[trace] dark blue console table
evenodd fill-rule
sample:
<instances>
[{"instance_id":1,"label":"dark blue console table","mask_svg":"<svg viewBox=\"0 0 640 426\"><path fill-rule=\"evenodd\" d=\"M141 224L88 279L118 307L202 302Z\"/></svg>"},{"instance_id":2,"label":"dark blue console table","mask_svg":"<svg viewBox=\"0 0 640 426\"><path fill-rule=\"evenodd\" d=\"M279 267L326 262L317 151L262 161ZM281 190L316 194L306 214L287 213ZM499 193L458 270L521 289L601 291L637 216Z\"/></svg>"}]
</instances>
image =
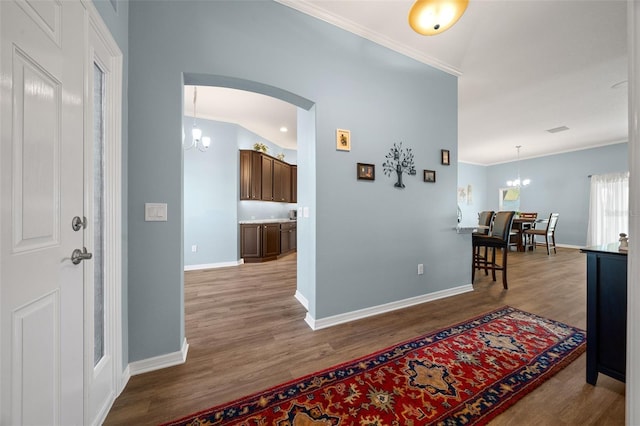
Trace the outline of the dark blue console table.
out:
<instances>
[{"instance_id":1,"label":"dark blue console table","mask_svg":"<svg viewBox=\"0 0 640 426\"><path fill-rule=\"evenodd\" d=\"M595 386L599 372L623 382L625 381L626 358L627 281L627 252L618 250L618 243L594 247L588 247L580 250L587 254L587 364L586 381Z\"/></svg>"}]
</instances>

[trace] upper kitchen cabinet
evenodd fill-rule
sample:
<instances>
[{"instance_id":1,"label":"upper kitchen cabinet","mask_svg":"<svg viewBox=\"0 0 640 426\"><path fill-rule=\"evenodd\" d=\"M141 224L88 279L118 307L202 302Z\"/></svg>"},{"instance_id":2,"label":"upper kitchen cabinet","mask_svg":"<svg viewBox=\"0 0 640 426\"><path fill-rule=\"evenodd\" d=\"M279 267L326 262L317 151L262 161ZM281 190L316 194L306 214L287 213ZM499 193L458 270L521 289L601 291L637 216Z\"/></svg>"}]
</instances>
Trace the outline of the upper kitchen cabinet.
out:
<instances>
[{"instance_id":1,"label":"upper kitchen cabinet","mask_svg":"<svg viewBox=\"0 0 640 426\"><path fill-rule=\"evenodd\" d=\"M262 159L260 154L254 151L242 150L240 152L240 200L262 200Z\"/></svg>"},{"instance_id":2,"label":"upper kitchen cabinet","mask_svg":"<svg viewBox=\"0 0 640 426\"><path fill-rule=\"evenodd\" d=\"M279 202L291 202L291 176L290 167L288 164L275 160L273 164L273 200Z\"/></svg>"},{"instance_id":3,"label":"upper kitchen cabinet","mask_svg":"<svg viewBox=\"0 0 640 426\"><path fill-rule=\"evenodd\" d=\"M250 150L240 150L240 200L247 200L274 201L287 203L296 202L297 196L297 188L293 189L297 184L297 168L263 153ZM294 175L292 169L296 169Z\"/></svg>"},{"instance_id":4,"label":"upper kitchen cabinet","mask_svg":"<svg viewBox=\"0 0 640 426\"><path fill-rule=\"evenodd\" d=\"M274 162L275 160L271 157L265 154L259 154L261 159L261 175L262 201L274 201L274 178L273 180Z\"/></svg>"},{"instance_id":5,"label":"upper kitchen cabinet","mask_svg":"<svg viewBox=\"0 0 640 426\"><path fill-rule=\"evenodd\" d=\"M291 203L297 203L297 166L295 165L291 165L290 170L291 168Z\"/></svg>"}]
</instances>

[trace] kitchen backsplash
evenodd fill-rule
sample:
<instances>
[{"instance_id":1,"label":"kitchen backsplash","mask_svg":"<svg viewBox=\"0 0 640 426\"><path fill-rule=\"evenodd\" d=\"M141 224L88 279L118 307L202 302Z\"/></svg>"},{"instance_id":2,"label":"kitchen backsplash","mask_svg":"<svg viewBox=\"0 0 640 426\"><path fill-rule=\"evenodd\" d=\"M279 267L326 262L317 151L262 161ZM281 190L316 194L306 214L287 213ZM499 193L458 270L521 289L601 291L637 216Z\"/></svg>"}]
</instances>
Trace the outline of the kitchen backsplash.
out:
<instances>
[{"instance_id":1,"label":"kitchen backsplash","mask_svg":"<svg viewBox=\"0 0 640 426\"><path fill-rule=\"evenodd\" d=\"M271 219L288 218L289 214L289 210L297 208L297 204L253 201L238 201L238 221L261 219Z\"/></svg>"}]
</instances>

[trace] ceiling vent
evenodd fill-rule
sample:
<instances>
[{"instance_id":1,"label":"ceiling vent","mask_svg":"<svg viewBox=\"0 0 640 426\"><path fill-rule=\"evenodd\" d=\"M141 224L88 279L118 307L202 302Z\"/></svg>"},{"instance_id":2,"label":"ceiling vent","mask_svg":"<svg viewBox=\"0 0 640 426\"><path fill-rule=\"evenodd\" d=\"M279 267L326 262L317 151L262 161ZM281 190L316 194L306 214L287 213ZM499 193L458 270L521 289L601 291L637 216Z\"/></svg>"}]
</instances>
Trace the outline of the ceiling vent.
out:
<instances>
[{"instance_id":1,"label":"ceiling vent","mask_svg":"<svg viewBox=\"0 0 640 426\"><path fill-rule=\"evenodd\" d=\"M562 126L554 128L545 130L550 133L556 133L564 131L569 130L569 128L565 126Z\"/></svg>"}]
</instances>

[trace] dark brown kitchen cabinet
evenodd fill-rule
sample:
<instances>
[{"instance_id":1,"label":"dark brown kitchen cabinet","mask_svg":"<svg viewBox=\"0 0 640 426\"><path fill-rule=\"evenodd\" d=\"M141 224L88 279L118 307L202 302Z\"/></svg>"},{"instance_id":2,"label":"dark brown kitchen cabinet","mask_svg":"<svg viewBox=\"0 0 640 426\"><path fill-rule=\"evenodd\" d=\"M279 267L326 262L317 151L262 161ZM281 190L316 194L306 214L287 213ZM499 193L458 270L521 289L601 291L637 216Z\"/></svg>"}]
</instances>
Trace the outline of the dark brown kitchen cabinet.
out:
<instances>
[{"instance_id":1,"label":"dark brown kitchen cabinet","mask_svg":"<svg viewBox=\"0 0 640 426\"><path fill-rule=\"evenodd\" d=\"M242 224L240 227L241 253L241 257L247 262L257 262L262 256L262 228L260 224Z\"/></svg>"},{"instance_id":2,"label":"dark brown kitchen cabinet","mask_svg":"<svg viewBox=\"0 0 640 426\"><path fill-rule=\"evenodd\" d=\"M273 201L289 203L291 198L291 176L290 167L288 164L275 160L273 164Z\"/></svg>"},{"instance_id":3,"label":"dark brown kitchen cabinet","mask_svg":"<svg viewBox=\"0 0 640 426\"><path fill-rule=\"evenodd\" d=\"M240 224L241 246L241 256L246 263L259 262L276 259L280 252L280 223L262 223L260 224Z\"/></svg>"},{"instance_id":4,"label":"dark brown kitchen cabinet","mask_svg":"<svg viewBox=\"0 0 640 426\"><path fill-rule=\"evenodd\" d=\"M260 154L261 160L261 175L262 201L274 201L273 180L274 159L264 154Z\"/></svg>"},{"instance_id":5,"label":"dark brown kitchen cabinet","mask_svg":"<svg viewBox=\"0 0 640 426\"><path fill-rule=\"evenodd\" d=\"M262 200L262 155L258 152L246 150L240 150L240 200Z\"/></svg>"},{"instance_id":6,"label":"dark brown kitchen cabinet","mask_svg":"<svg viewBox=\"0 0 640 426\"><path fill-rule=\"evenodd\" d=\"M280 223L280 254L286 254L296 250L297 246L297 225L294 221L289 223Z\"/></svg>"},{"instance_id":7,"label":"dark brown kitchen cabinet","mask_svg":"<svg viewBox=\"0 0 640 426\"><path fill-rule=\"evenodd\" d=\"M267 261L276 259L281 255L287 254L296 250L297 246L297 232L296 221L279 223L240 224L240 231L241 257L245 263L250 263Z\"/></svg>"},{"instance_id":8,"label":"dark brown kitchen cabinet","mask_svg":"<svg viewBox=\"0 0 640 426\"><path fill-rule=\"evenodd\" d=\"M297 168L263 153L250 150L240 150L240 200L247 200L271 201L289 203L297 201Z\"/></svg>"},{"instance_id":9,"label":"dark brown kitchen cabinet","mask_svg":"<svg viewBox=\"0 0 640 426\"><path fill-rule=\"evenodd\" d=\"M291 165L290 169L291 175L291 203L297 203L297 166L295 165Z\"/></svg>"},{"instance_id":10,"label":"dark brown kitchen cabinet","mask_svg":"<svg viewBox=\"0 0 640 426\"><path fill-rule=\"evenodd\" d=\"M262 260L271 260L276 258L280 253L280 223L270 223L268 224L262 224L263 228L262 253Z\"/></svg>"}]
</instances>

